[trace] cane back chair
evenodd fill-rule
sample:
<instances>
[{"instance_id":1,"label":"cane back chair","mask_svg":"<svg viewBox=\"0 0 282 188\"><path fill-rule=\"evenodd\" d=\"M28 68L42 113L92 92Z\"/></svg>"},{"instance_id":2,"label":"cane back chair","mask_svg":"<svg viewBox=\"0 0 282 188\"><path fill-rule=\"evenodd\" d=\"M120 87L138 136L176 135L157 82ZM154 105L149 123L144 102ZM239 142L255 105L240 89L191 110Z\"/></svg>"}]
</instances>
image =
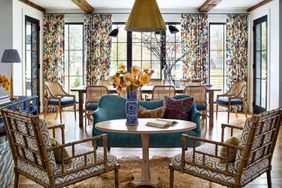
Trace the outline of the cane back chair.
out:
<instances>
[{"instance_id":1,"label":"cane back chair","mask_svg":"<svg viewBox=\"0 0 282 188\"><path fill-rule=\"evenodd\" d=\"M59 125L47 128L47 124L37 116L5 109L1 111L4 121L5 127L7 132L8 138L14 161L14 167L15 177L14 186L18 188L19 179L19 175L22 175L36 182L44 187L50 188L65 187L69 185L97 175L113 170L115 171L115 186L118 187L118 171L119 165L117 164L116 157L107 154L107 137L105 134L91 138L73 142L65 143L64 138L64 125ZM51 129L53 133L53 137L55 137L55 129L60 127L62 144L54 146L51 143L50 137L48 129ZM104 147L103 153L96 150L96 141L101 139ZM62 160L59 164L55 159L54 152L60 150L61 152L61 158ZM69 156L65 158L64 148L67 151ZM92 148L85 146L87 143L94 146Z\"/></svg>"},{"instance_id":2,"label":"cane back chair","mask_svg":"<svg viewBox=\"0 0 282 188\"><path fill-rule=\"evenodd\" d=\"M235 107L236 117L237 115L237 107L238 105L242 105L246 118L247 118L247 106L245 98L246 84L246 82L242 81L240 81L235 83L231 86L230 90L223 94L219 95L217 95L216 104L216 119L218 115L218 105L223 106L228 108L228 112L227 121L229 123L230 114L231 106L235 106L236 108Z\"/></svg>"},{"instance_id":3,"label":"cane back chair","mask_svg":"<svg viewBox=\"0 0 282 188\"><path fill-rule=\"evenodd\" d=\"M222 138L221 142L203 139L183 134L182 137L182 153L173 157L170 166L170 187L173 187L174 171L175 170L195 176L230 187L243 187L261 175L266 172L267 176L268 186L271 187L271 169L272 167L271 162L279 131L282 115L282 108L278 109L256 115L254 115L246 120L244 128L230 125L222 124ZM240 142L238 146L223 143L224 133L224 128L231 128L231 136L233 133L233 129L243 129ZM227 153L232 150L236 152L236 156L235 161L227 162L221 162L221 160L226 161L227 158L220 155L220 150L221 146L227 148ZM186 139L192 139L193 147L185 151L186 147ZM195 148L195 143L200 141L205 143L207 143L199 147Z\"/></svg>"},{"instance_id":4,"label":"cane back chair","mask_svg":"<svg viewBox=\"0 0 282 188\"><path fill-rule=\"evenodd\" d=\"M95 111L96 110L98 106L98 102L102 96L106 95L110 92L108 92L108 88L105 86L87 86L86 88L86 92L85 109L85 125L87 125L87 119L89 120L92 114L91 112ZM86 131L86 126L85 129ZM88 123L89 125L89 122Z\"/></svg>"},{"instance_id":5,"label":"cane back chair","mask_svg":"<svg viewBox=\"0 0 282 188\"><path fill-rule=\"evenodd\" d=\"M157 85L153 87L152 94L152 100L163 100L164 98L164 96L168 96L172 97L175 96L175 87L171 85Z\"/></svg>"},{"instance_id":6,"label":"cane back chair","mask_svg":"<svg viewBox=\"0 0 282 188\"><path fill-rule=\"evenodd\" d=\"M184 89L183 94L184 94L188 95L193 96L195 104L196 104L196 108L201 114L203 120L206 120L205 123L207 126L207 106L206 87L204 86L186 86ZM205 129L206 130L202 132L204 132L207 130Z\"/></svg>"},{"instance_id":7,"label":"cane back chair","mask_svg":"<svg viewBox=\"0 0 282 188\"><path fill-rule=\"evenodd\" d=\"M75 121L76 119L76 102L75 95L71 95L64 91L64 90L60 84L56 82L48 81L46 81L44 85L45 93L46 91L44 98L45 96L45 106L44 119L45 119L48 109L48 107L49 105L58 107L57 108L57 112L56 117L57 119L58 111L60 114L60 123L62 123L62 109L66 107L73 106L74 106L74 111Z\"/></svg>"}]
</instances>

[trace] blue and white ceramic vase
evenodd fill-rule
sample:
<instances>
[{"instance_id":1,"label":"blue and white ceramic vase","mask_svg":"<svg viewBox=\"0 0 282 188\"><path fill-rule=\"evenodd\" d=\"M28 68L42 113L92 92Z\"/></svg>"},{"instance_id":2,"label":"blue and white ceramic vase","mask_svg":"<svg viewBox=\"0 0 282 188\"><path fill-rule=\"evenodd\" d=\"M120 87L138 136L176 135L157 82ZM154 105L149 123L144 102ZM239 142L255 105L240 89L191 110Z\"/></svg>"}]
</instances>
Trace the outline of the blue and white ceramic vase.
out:
<instances>
[{"instance_id":1,"label":"blue and white ceramic vase","mask_svg":"<svg viewBox=\"0 0 282 188\"><path fill-rule=\"evenodd\" d=\"M137 92L135 91L127 91L127 98L125 110L126 110L126 123L129 127L130 126L138 125L138 107Z\"/></svg>"}]
</instances>

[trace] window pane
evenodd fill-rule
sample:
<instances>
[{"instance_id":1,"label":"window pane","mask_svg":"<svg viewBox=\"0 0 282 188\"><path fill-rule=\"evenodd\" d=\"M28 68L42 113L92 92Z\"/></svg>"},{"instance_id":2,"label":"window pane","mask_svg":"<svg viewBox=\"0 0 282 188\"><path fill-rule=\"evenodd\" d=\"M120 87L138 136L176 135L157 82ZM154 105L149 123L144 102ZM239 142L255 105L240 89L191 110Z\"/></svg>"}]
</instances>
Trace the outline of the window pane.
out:
<instances>
[{"instance_id":1,"label":"window pane","mask_svg":"<svg viewBox=\"0 0 282 188\"><path fill-rule=\"evenodd\" d=\"M112 43L111 52L111 60L117 60L117 51L118 49L117 50L117 46L118 48L117 43Z\"/></svg>"},{"instance_id":2,"label":"window pane","mask_svg":"<svg viewBox=\"0 0 282 188\"><path fill-rule=\"evenodd\" d=\"M141 47L141 43L132 43L132 59L135 60L141 60L141 54L142 48Z\"/></svg>"},{"instance_id":3,"label":"window pane","mask_svg":"<svg viewBox=\"0 0 282 188\"><path fill-rule=\"evenodd\" d=\"M257 25L256 26L256 51L260 50L261 48L261 25L259 24Z\"/></svg>"},{"instance_id":4,"label":"window pane","mask_svg":"<svg viewBox=\"0 0 282 188\"><path fill-rule=\"evenodd\" d=\"M118 41L119 42L127 42L127 33L125 29L124 30L124 25L119 25Z\"/></svg>"},{"instance_id":5,"label":"window pane","mask_svg":"<svg viewBox=\"0 0 282 188\"><path fill-rule=\"evenodd\" d=\"M224 48L224 36L223 32L226 32L224 31L225 25L221 24L217 25L212 24L211 26L210 24L210 50L223 50Z\"/></svg>"},{"instance_id":6,"label":"window pane","mask_svg":"<svg viewBox=\"0 0 282 188\"><path fill-rule=\"evenodd\" d=\"M262 51L262 55L261 59L262 57L262 62L261 69L262 75L261 75L263 79L266 79L267 77L267 58L266 51Z\"/></svg>"},{"instance_id":7,"label":"window pane","mask_svg":"<svg viewBox=\"0 0 282 188\"><path fill-rule=\"evenodd\" d=\"M141 33L139 32L132 32L132 42L136 42L140 43L141 41Z\"/></svg>"},{"instance_id":8,"label":"window pane","mask_svg":"<svg viewBox=\"0 0 282 188\"><path fill-rule=\"evenodd\" d=\"M151 58L151 54L150 49L146 48L147 47L142 47L142 60L150 60Z\"/></svg>"},{"instance_id":9,"label":"window pane","mask_svg":"<svg viewBox=\"0 0 282 188\"><path fill-rule=\"evenodd\" d=\"M256 92L255 90L256 98L255 96L256 99L255 104L259 106L261 105L261 101L260 103L261 97L261 79L256 79Z\"/></svg>"},{"instance_id":10,"label":"window pane","mask_svg":"<svg viewBox=\"0 0 282 188\"><path fill-rule=\"evenodd\" d=\"M160 79L161 77L161 71L160 66L161 68L160 63L159 61L153 61L152 64L152 68L150 69L154 70L154 72L152 76L152 79Z\"/></svg>"},{"instance_id":11,"label":"window pane","mask_svg":"<svg viewBox=\"0 0 282 188\"><path fill-rule=\"evenodd\" d=\"M118 55L118 60L126 60L127 58L127 43L118 43L118 52L117 57Z\"/></svg>"},{"instance_id":12,"label":"window pane","mask_svg":"<svg viewBox=\"0 0 282 188\"><path fill-rule=\"evenodd\" d=\"M264 22L261 24L262 28L261 27L262 31L261 30L262 34L262 50L266 50L267 46L267 40L266 42L267 37L267 33L266 22Z\"/></svg>"},{"instance_id":13,"label":"window pane","mask_svg":"<svg viewBox=\"0 0 282 188\"><path fill-rule=\"evenodd\" d=\"M259 51L260 52L256 52L256 78L261 78L261 52Z\"/></svg>"},{"instance_id":14,"label":"window pane","mask_svg":"<svg viewBox=\"0 0 282 188\"><path fill-rule=\"evenodd\" d=\"M70 41L69 48L72 49L77 49L81 50L83 49L82 45L83 47L83 41L82 43L83 35L82 37L83 33L83 27L80 25L69 25L69 36L70 34L69 39L69 43Z\"/></svg>"}]
</instances>

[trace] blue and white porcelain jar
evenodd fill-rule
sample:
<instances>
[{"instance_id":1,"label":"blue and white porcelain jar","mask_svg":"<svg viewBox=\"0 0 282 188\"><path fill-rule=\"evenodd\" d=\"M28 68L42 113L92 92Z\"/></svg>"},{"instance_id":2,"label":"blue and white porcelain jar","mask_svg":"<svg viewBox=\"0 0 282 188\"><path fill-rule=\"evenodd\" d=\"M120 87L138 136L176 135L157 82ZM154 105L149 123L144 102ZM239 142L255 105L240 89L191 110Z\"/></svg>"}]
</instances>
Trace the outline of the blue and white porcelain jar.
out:
<instances>
[{"instance_id":1,"label":"blue and white porcelain jar","mask_svg":"<svg viewBox=\"0 0 282 188\"><path fill-rule=\"evenodd\" d=\"M135 91L127 91L127 99L125 108L126 112L126 123L129 127L130 126L138 125L138 107L137 92Z\"/></svg>"}]
</instances>

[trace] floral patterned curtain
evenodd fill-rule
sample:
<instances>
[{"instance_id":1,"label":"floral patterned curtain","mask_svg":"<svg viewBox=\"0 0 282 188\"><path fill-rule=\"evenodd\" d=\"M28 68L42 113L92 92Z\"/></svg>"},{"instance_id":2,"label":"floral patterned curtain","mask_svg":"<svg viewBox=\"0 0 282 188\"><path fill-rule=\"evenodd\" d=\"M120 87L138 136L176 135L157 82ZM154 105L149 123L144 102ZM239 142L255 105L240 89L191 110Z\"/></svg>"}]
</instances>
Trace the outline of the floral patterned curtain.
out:
<instances>
[{"instance_id":1,"label":"floral patterned curtain","mask_svg":"<svg viewBox=\"0 0 282 188\"><path fill-rule=\"evenodd\" d=\"M207 80L208 50L208 19L207 14L181 14L181 39L182 53L186 55L184 55L183 61L186 65L183 70L183 78L190 80L193 78L199 78L203 80Z\"/></svg>"},{"instance_id":2,"label":"floral patterned curtain","mask_svg":"<svg viewBox=\"0 0 282 188\"><path fill-rule=\"evenodd\" d=\"M100 80L106 79L109 75L110 62L111 56L111 37L109 36L112 26L111 15L99 14L85 14L84 19L84 38L85 46L86 68L86 77L87 85L95 85L99 79Z\"/></svg>"},{"instance_id":3,"label":"floral patterned curtain","mask_svg":"<svg viewBox=\"0 0 282 188\"><path fill-rule=\"evenodd\" d=\"M226 26L226 69L228 78L227 79L227 84L229 87L233 84L231 83L238 81L243 80L247 81L247 77L248 69L247 64L248 42L248 15L246 14L228 14L228 16Z\"/></svg>"},{"instance_id":4,"label":"floral patterned curtain","mask_svg":"<svg viewBox=\"0 0 282 188\"><path fill-rule=\"evenodd\" d=\"M59 83L63 85L64 81L64 25L65 27L64 15L52 14L45 14L43 20L43 74L44 80L53 81L59 82Z\"/></svg>"}]
</instances>

